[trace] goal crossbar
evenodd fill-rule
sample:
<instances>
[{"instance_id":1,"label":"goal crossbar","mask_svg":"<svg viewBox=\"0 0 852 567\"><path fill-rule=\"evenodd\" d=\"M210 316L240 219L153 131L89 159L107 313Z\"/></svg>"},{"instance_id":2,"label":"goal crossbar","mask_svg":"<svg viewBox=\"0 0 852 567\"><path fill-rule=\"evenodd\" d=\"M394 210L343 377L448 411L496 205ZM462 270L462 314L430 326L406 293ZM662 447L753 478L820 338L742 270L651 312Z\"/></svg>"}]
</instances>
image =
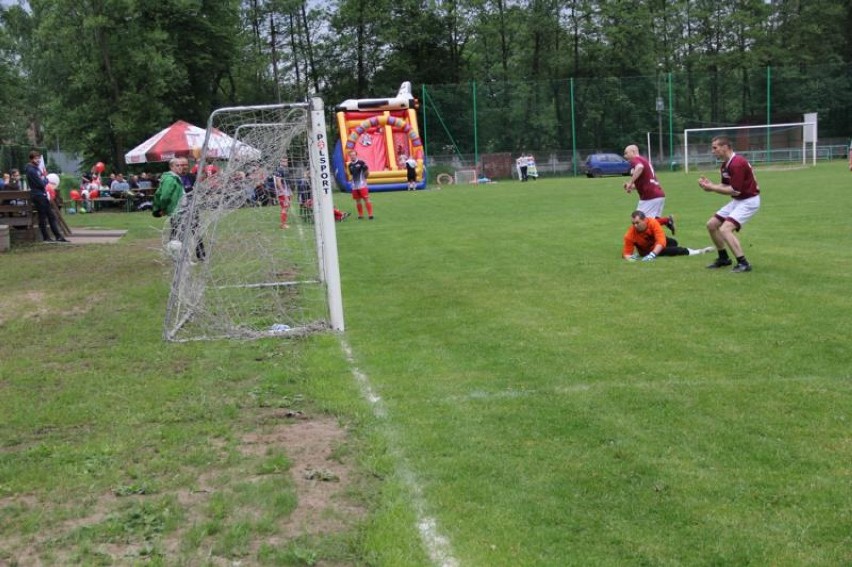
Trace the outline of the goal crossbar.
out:
<instances>
[{"instance_id":1,"label":"goal crossbar","mask_svg":"<svg viewBox=\"0 0 852 567\"><path fill-rule=\"evenodd\" d=\"M816 122L794 122L792 123L766 124L762 125L738 126L703 128L694 128L684 129L684 172L689 173L689 137L690 133L703 132L721 132L745 130L768 130L782 128L803 127L802 144L802 164L807 166L807 151L808 137L804 129L810 127L812 135L812 151L811 155L812 165L816 164Z\"/></svg>"}]
</instances>

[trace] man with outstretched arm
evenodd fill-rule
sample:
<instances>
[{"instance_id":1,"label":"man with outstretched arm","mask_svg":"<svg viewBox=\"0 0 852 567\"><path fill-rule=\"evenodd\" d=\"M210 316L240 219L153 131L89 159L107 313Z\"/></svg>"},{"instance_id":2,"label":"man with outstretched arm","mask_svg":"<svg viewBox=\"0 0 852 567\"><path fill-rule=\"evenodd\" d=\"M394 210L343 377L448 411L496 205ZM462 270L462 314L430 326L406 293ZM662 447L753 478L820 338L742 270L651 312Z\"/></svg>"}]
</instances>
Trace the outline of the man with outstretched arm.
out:
<instances>
[{"instance_id":1,"label":"man with outstretched arm","mask_svg":"<svg viewBox=\"0 0 852 567\"><path fill-rule=\"evenodd\" d=\"M736 233L756 214L760 207L760 191L750 163L742 156L735 153L727 136L718 136L713 138L711 148L713 155L722 161L720 183L713 183L703 175L697 182L704 191L730 196L731 200L708 220L707 229L718 253L718 258L707 268L716 269L731 265L732 261L726 249L730 249L737 261L731 272L735 273L750 272L752 267L745 257L740 241Z\"/></svg>"},{"instance_id":2,"label":"man with outstretched arm","mask_svg":"<svg viewBox=\"0 0 852 567\"><path fill-rule=\"evenodd\" d=\"M631 215L631 226L624 235L623 258L628 261L635 261L640 258L643 262L652 261L659 256L669 256L698 255L713 251L712 247L693 249L679 246L678 242L673 238L666 237L661 225L656 219L649 217L641 210L635 210Z\"/></svg>"}]
</instances>

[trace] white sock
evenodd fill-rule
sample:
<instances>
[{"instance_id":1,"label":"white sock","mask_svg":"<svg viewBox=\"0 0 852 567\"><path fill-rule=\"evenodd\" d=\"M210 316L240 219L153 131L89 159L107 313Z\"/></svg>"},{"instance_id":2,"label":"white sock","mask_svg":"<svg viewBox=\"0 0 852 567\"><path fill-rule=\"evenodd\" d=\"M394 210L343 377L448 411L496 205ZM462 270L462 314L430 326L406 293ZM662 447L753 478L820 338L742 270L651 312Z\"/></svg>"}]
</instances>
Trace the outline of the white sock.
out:
<instances>
[{"instance_id":1,"label":"white sock","mask_svg":"<svg viewBox=\"0 0 852 567\"><path fill-rule=\"evenodd\" d=\"M706 248L699 249L695 249L687 248L690 256L695 255L699 255L709 253L715 251L715 247L704 247Z\"/></svg>"}]
</instances>

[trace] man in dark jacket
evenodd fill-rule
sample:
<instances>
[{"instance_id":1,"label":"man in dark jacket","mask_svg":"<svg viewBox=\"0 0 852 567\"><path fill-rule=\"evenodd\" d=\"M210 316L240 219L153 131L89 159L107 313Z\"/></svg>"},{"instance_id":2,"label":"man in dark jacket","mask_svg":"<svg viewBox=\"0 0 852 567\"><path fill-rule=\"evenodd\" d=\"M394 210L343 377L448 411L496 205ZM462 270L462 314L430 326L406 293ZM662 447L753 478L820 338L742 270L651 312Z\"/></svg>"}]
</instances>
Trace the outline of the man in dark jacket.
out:
<instances>
[{"instance_id":1,"label":"man in dark jacket","mask_svg":"<svg viewBox=\"0 0 852 567\"><path fill-rule=\"evenodd\" d=\"M48 222L57 242L67 242L57 224L57 220L48 197L45 184L40 167L41 156L40 152L33 150L29 155L30 160L25 169L25 174L30 194L30 199L38 213L39 229L45 242L52 242L47 229Z\"/></svg>"}]
</instances>

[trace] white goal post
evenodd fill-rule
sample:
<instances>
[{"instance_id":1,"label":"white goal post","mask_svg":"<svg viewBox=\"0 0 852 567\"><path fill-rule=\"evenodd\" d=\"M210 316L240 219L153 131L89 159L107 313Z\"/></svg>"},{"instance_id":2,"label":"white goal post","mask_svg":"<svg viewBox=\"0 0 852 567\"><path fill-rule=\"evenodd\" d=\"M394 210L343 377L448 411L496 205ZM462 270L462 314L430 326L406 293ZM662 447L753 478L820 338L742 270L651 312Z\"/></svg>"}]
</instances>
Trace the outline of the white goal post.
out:
<instances>
[{"instance_id":1,"label":"white goal post","mask_svg":"<svg viewBox=\"0 0 852 567\"><path fill-rule=\"evenodd\" d=\"M323 101L314 97L310 102L225 108L215 110L209 118L206 137L199 154L197 179L192 191L179 211L170 218L164 236L164 250L175 262L164 327L164 339L171 341L229 338L248 339L272 336L298 336L321 330L344 330L344 322L332 193L332 179ZM228 150L207 148L212 132L224 133L233 139Z\"/></svg>"},{"instance_id":2,"label":"white goal post","mask_svg":"<svg viewBox=\"0 0 852 567\"><path fill-rule=\"evenodd\" d=\"M773 134L782 131L794 130L797 138L796 148L788 147L783 148L790 159L782 159L786 161L801 159L802 165L807 165L809 154L812 165L816 164L817 145L816 122L795 122L790 123L704 128L693 128L684 130L683 155L684 171L689 173L690 155L690 137L692 137L692 148L695 149L696 134L706 133L712 137L730 133L735 151L747 156L752 164L761 161L773 161L770 152ZM760 147L738 147L737 139L744 133L748 135L750 130L760 133L763 137ZM768 154L768 159L764 160L757 159L749 154L764 154ZM706 149L702 154L709 155L709 140ZM800 141L801 147L797 147ZM779 149L771 151L783 151Z\"/></svg>"},{"instance_id":3,"label":"white goal post","mask_svg":"<svg viewBox=\"0 0 852 567\"><path fill-rule=\"evenodd\" d=\"M478 184L477 169L460 169L455 172L454 177L454 182L456 185L465 184Z\"/></svg>"}]
</instances>

